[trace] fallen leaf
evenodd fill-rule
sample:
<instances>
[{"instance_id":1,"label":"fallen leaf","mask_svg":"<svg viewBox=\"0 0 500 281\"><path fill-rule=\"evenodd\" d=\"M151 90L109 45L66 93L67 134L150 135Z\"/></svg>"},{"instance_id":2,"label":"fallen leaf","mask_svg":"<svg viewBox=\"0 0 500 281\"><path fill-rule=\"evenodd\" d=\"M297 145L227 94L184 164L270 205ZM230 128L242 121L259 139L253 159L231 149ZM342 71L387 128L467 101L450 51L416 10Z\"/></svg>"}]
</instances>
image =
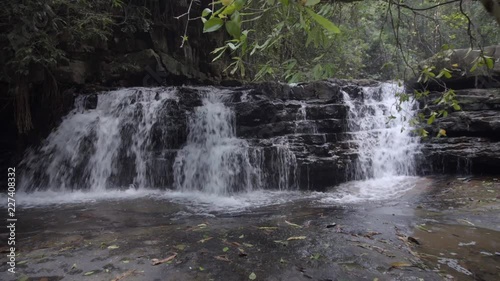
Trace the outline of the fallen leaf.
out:
<instances>
[{"instance_id":1,"label":"fallen leaf","mask_svg":"<svg viewBox=\"0 0 500 281\"><path fill-rule=\"evenodd\" d=\"M285 219L285 223L293 227L300 228L301 228L303 227L297 224L293 223L292 223L286 220Z\"/></svg>"},{"instance_id":2,"label":"fallen leaf","mask_svg":"<svg viewBox=\"0 0 500 281\"><path fill-rule=\"evenodd\" d=\"M408 263L404 262L395 262L391 263L391 268L409 267L413 266L412 265Z\"/></svg>"},{"instance_id":3,"label":"fallen leaf","mask_svg":"<svg viewBox=\"0 0 500 281\"><path fill-rule=\"evenodd\" d=\"M134 274L137 271L134 269L132 270L126 271L126 272L118 276L111 280L114 281L118 281L123 279Z\"/></svg>"},{"instance_id":4,"label":"fallen leaf","mask_svg":"<svg viewBox=\"0 0 500 281\"><path fill-rule=\"evenodd\" d=\"M95 273L93 272L95 271L90 271L85 273L84 272L84 276L89 276Z\"/></svg>"},{"instance_id":5,"label":"fallen leaf","mask_svg":"<svg viewBox=\"0 0 500 281\"><path fill-rule=\"evenodd\" d=\"M215 256L213 257L217 260L228 262L230 262L230 261L226 255L221 255L217 256Z\"/></svg>"},{"instance_id":6,"label":"fallen leaf","mask_svg":"<svg viewBox=\"0 0 500 281\"><path fill-rule=\"evenodd\" d=\"M287 238L287 241L296 240L302 240L306 239L306 236L293 236L295 237L291 237Z\"/></svg>"},{"instance_id":7,"label":"fallen leaf","mask_svg":"<svg viewBox=\"0 0 500 281\"><path fill-rule=\"evenodd\" d=\"M265 226L261 226L263 227L258 227L258 229L263 230L272 230L270 231L274 230L276 230L279 228L277 227L273 227Z\"/></svg>"},{"instance_id":8,"label":"fallen leaf","mask_svg":"<svg viewBox=\"0 0 500 281\"><path fill-rule=\"evenodd\" d=\"M369 232L365 234L364 237L371 239L373 239L373 236L381 234L380 232Z\"/></svg>"},{"instance_id":9,"label":"fallen leaf","mask_svg":"<svg viewBox=\"0 0 500 281\"><path fill-rule=\"evenodd\" d=\"M202 239L197 242L199 243L204 243L214 238L212 237L209 237Z\"/></svg>"},{"instance_id":10,"label":"fallen leaf","mask_svg":"<svg viewBox=\"0 0 500 281\"><path fill-rule=\"evenodd\" d=\"M467 220L463 219L457 219L458 222L460 222L471 225L471 226L475 226L473 223Z\"/></svg>"},{"instance_id":11,"label":"fallen leaf","mask_svg":"<svg viewBox=\"0 0 500 281\"><path fill-rule=\"evenodd\" d=\"M239 239L243 239L244 237L244 235L240 235L239 238Z\"/></svg>"},{"instance_id":12,"label":"fallen leaf","mask_svg":"<svg viewBox=\"0 0 500 281\"><path fill-rule=\"evenodd\" d=\"M186 245L182 244L178 244L180 245L176 245L175 248L182 251L183 250L186 248Z\"/></svg>"},{"instance_id":13,"label":"fallen leaf","mask_svg":"<svg viewBox=\"0 0 500 281\"><path fill-rule=\"evenodd\" d=\"M310 258L314 260L318 260L319 259L321 255L318 253L315 254L310 257Z\"/></svg>"},{"instance_id":14,"label":"fallen leaf","mask_svg":"<svg viewBox=\"0 0 500 281\"><path fill-rule=\"evenodd\" d=\"M205 269L204 268L200 266L199 269L200 271L204 271Z\"/></svg>"},{"instance_id":15,"label":"fallen leaf","mask_svg":"<svg viewBox=\"0 0 500 281\"><path fill-rule=\"evenodd\" d=\"M241 257L247 256L247 254L242 248L238 248L240 258Z\"/></svg>"},{"instance_id":16,"label":"fallen leaf","mask_svg":"<svg viewBox=\"0 0 500 281\"><path fill-rule=\"evenodd\" d=\"M223 252L226 252L230 249L228 247L224 247L223 250Z\"/></svg>"},{"instance_id":17,"label":"fallen leaf","mask_svg":"<svg viewBox=\"0 0 500 281\"><path fill-rule=\"evenodd\" d=\"M107 247L109 249L117 249L120 247L116 245L112 245Z\"/></svg>"},{"instance_id":18,"label":"fallen leaf","mask_svg":"<svg viewBox=\"0 0 500 281\"><path fill-rule=\"evenodd\" d=\"M255 273L253 271L249 276L248 278L251 280L255 280L257 277Z\"/></svg>"},{"instance_id":19,"label":"fallen leaf","mask_svg":"<svg viewBox=\"0 0 500 281\"><path fill-rule=\"evenodd\" d=\"M153 259L151 260L152 264L152 265L156 265L168 262L173 260L177 255L177 253L174 253L173 255L161 260L157 259Z\"/></svg>"},{"instance_id":20,"label":"fallen leaf","mask_svg":"<svg viewBox=\"0 0 500 281\"><path fill-rule=\"evenodd\" d=\"M289 242L280 240L276 240L273 242L280 244L281 244L285 246L289 245L288 244L288 243Z\"/></svg>"},{"instance_id":21,"label":"fallen leaf","mask_svg":"<svg viewBox=\"0 0 500 281\"><path fill-rule=\"evenodd\" d=\"M429 232L433 232L432 231L426 228L422 225L416 225L416 227L423 231L431 233Z\"/></svg>"}]
</instances>

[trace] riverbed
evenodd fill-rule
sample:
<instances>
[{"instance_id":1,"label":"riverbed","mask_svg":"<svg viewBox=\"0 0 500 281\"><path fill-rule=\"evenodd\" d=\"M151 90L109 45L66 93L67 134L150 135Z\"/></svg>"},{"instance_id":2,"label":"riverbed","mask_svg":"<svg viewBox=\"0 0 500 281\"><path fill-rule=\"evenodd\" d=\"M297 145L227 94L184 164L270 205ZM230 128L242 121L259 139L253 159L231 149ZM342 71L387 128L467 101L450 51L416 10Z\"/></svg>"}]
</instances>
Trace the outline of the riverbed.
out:
<instances>
[{"instance_id":1,"label":"riverbed","mask_svg":"<svg viewBox=\"0 0 500 281\"><path fill-rule=\"evenodd\" d=\"M158 190L143 194L121 191L122 198L112 194L107 197L74 195L74 200L59 198L59 203L46 201L43 205L42 195L23 202L17 212L17 252L15 276L7 273L8 264L1 262L1 280L262 280L500 280L500 180L490 177L442 177L408 178L411 188L403 186L392 192L393 196L384 198L345 197L353 188L360 194L369 183L341 186L330 192L296 192L260 191L232 196L207 196L203 199L196 195ZM7 250L6 244L1 247L4 257Z\"/></svg>"}]
</instances>

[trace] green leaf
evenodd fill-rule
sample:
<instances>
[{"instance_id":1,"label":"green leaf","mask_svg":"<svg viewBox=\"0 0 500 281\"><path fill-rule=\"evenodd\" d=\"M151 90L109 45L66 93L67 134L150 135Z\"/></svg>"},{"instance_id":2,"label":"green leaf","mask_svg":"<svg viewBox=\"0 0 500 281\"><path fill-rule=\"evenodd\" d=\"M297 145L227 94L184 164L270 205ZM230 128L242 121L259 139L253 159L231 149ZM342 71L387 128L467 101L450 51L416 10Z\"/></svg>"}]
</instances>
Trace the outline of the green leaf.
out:
<instances>
[{"instance_id":1,"label":"green leaf","mask_svg":"<svg viewBox=\"0 0 500 281\"><path fill-rule=\"evenodd\" d=\"M225 252L229 251L229 248L228 247L224 247L223 250L223 252Z\"/></svg>"},{"instance_id":2,"label":"green leaf","mask_svg":"<svg viewBox=\"0 0 500 281\"><path fill-rule=\"evenodd\" d=\"M222 19L214 17L204 23L203 33L208 33L216 31L222 27L224 23Z\"/></svg>"},{"instance_id":3,"label":"green leaf","mask_svg":"<svg viewBox=\"0 0 500 281\"><path fill-rule=\"evenodd\" d=\"M95 273L93 272L95 271L91 271L87 272L83 275L85 276L89 276Z\"/></svg>"},{"instance_id":4,"label":"green leaf","mask_svg":"<svg viewBox=\"0 0 500 281\"><path fill-rule=\"evenodd\" d=\"M235 0L234 3L235 7L237 11L241 10L244 6L246 2L246 0Z\"/></svg>"},{"instance_id":5,"label":"green leaf","mask_svg":"<svg viewBox=\"0 0 500 281\"><path fill-rule=\"evenodd\" d=\"M319 3L321 1L319 0L307 0L305 4L305 6L313 6Z\"/></svg>"},{"instance_id":6,"label":"green leaf","mask_svg":"<svg viewBox=\"0 0 500 281\"><path fill-rule=\"evenodd\" d=\"M251 280L255 280L257 277L255 273L253 271L249 276L248 278Z\"/></svg>"},{"instance_id":7,"label":"green leaf","mask_svg":"<svg viewBox=\"0 0 500 281\"><path fill-rule=\"evenodd\" d=\"M327 30L334 33L340 33L340 29L334 24L329 20L319 15L309 8L306 8L307 13L319 24Z\"/></svg>"},{"instance_id":8,"label":"green leaf","mask_svg":"<svg viewBox=\"0 0 500 281\"><path fill-rule=\"evenodd\" d=\"M240 12L237 11L235 12L231 15L231 20L239 25L241 25L242 19L241 21L241 16Z\"/></svg>"},{"instance_id":9,"label":"green leaf","mask_svg":"<svg viewBox=\"0 0 500 281\"><path fill-rule=\"evenodd\" d=\"M477 69L478 65L478 61L476 61L473 65L470 70L470 72L473 72Z\"/></svg>"},{"instance_id":10,"label":"green leaf","mask_svg":"<svg viewBox=\"0 0 500 281\"><path fill-rule=\"evenodd\" d=\"M241 29L239 25L235 22L231 20L232 21L226 21L226 22L225 26L228 33L234 38L240 38L241 34Z\"/></svg>"},{"instance_id":11,"label":"green leaf","mask_svg":"<svg viewBox=\"0 0 500 281\"><path fill-rule=\"evenodd\" d=\"M205 17L212 13L212 10L208 8L205 8L202 12L202 17Z\"/></svg>"},{"instance_id":12,"label":"green leaf","mask_svg":"<svg viewBox=\"0 0 500 281\"><path fill-rule=\"evenodd\" d=\"M429 118L428 117L427 124L430 125L435 121L436 117L436 113L434 111Z\"/></svg>"},{"instance_id":13,"label":"green leaf","mask_svg":"<svg viewBox=\"0 0 500 281\"><path fill-rule=\"evenodd\" d=\"M485 57L486 64L488 68L489 69L493 69L494 65L494 63L493 59L489 57Z\"/></svg>"}]
</instances>

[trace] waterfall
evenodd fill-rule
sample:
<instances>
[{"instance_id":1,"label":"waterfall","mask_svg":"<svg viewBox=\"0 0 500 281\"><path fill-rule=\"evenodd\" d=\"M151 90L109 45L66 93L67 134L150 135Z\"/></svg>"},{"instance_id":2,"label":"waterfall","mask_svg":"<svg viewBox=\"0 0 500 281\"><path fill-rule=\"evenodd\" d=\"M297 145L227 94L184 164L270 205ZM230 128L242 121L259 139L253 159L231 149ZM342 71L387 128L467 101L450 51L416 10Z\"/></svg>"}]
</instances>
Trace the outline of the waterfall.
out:
<instances>
[{"instance_id":1,"label":"waterfall","mask_svg":"<svg viewBox=\"0 0 500 281\"><path fill-rule=\"evenodd\" d=\"M83 105L83 96L76 101L76 108L67 115L56 130L52 132L42 144L40 149L28 152L21 163L24 172L20 187L25 190L38 190L42 189L61 190L68 190L81 189L98 191L103 190L110 186L122 187L122 184L145 187L149 185L147 178L147 164L150 157L151 131L159 116L161 106L165 100L173 97L173 89L160 90L150 89L125 89L100 95L96 110L84 110Z\"/></svg>"},{"instance_id":2,"label":"waterfall","mask_svg":"<svg viewBox=\"0 0 500 281\"><path fill-rule=\"evenodd\" d=\"M231 107L232 92L209 87L185 88L192 96L179 92L175 87L150 89L140 88L118 90L98 95L98 103L96 109L84 109L85 97L77 98L76 106L42 144L40 148L28 152L22 162L21 191L69 191L80 190L102 192L111 189L166 188L186 192L197 191L208 194L227 195L238 192L247 192L264 188L284 190L297 188L296 163L295 156L287 146L278 141L267 147L250 146L247 140L236 137L235 113ZM197 106L198 98L201 105Z\"/></svg>"},{"instance_id":3,"label":"waterfall","mask_svg":"<svg viewBox=\"0 0 500 281\"><path fill-rule=\"evenodd\" d=\"M301 187L314 189L311 180L325 184L319 176L310 177L309 173L332 171L332 176L327 180L335 183L335 175L345 172L346 163L351 162L349 179L363 180L364 194L390 194L393 190L379 189L398 182L399 177L415 174L414 158L419 146L417 138L411 136L411 128L404 128L407 123L404 117L414 114L415 104L404 104L401 111L397 111L395 93L405 90L393 84L384 83L376 87L366 87L358 94L350 90L351 96L344 91L343 99L348 109L346 114L340 95L327 100L271 100L263 95L232 89L205 87L129 88L98 94L96 109L87 108L87 97L78 97L74 108L42 143L39 148L28 150L20 164L19 190L27 192L44 191L49 198L55 192L75 195L85 193L105 197L114 192L131 193L144 190L148 195L152 189L166 189L165 193L194 194L199 197L227 197L267 189L291 192ZM382 178L386 183L366 181ZM346 117L347 127L341 124ZM346 194L356 194L346 189ZM348 136L341 139L336 136Z\"/></svg>"},{"instance_id":4,"label":"waterfall","mask_svg":"<svg viewBox=\"0 0 500 281\"><path fill-rule=\"evenodd\" d=\"M397 110L398 101L396 94L404 92L404 88L394 83L383 83L375 87L364 87L362 92L353 97L343 91L344 101L348 108L348 122L349 134L357 153L357 158L348 171L350 177L354 180L340 185L331 196L319 201L326 203L347 203L390 199L401 195L414 187L418 181L418 177L413 177L416 173L415 155L419 152L419 138L413 135L407 121L414 116L417 107L415 103L411 101L401 104L401 110Z\"/></svg>"},{"instance_id":5,"label":"waterfall","mask_svg":"<svg viewBox=\"0 0 500 281\"><path fill-rule=\"evenodd\" d=\"M408 124L409 119L415 115L416 104L410 101L403 104L401 110L397 110L397 93L404 93L404 88L394 83L383 83L378 87L363 87L362 98L353 100L347 93L343 92L345 102L349 109L348 116L348 127L353 140L357 147L358 158L351 171L354 179L359 180L373 178L381 178L390 176L407 175L415 175L415 155L418 151L419 142L417 137L413 136Z\"/></svg>"},{"instance_id":6,"label":"waterfall","mask_svg":"<svg viewBox=\"0 0 500 281\"><path fill-rule=\"evenodd\" d=\"M189 120L189 131L187 143L178 153L174 165L174 175L176 188L185 191L199 190L208 193L223 195L236 191L249 191L262 186L262 173L260 165L262 154L255 149L250 149L247 142L236 137L236 128L234 112L224 104L225 95L220 93L215 90L204 94L203 105L195 109Z\"/></svg>"}]
</instances>

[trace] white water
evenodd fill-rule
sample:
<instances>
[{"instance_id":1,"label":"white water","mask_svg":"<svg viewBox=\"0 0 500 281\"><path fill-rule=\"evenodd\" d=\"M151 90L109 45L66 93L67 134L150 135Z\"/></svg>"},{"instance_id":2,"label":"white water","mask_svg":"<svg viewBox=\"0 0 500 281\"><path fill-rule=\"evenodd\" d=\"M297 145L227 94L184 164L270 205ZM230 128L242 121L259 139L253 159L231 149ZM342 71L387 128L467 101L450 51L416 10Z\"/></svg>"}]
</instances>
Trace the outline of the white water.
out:
<instances>
[{"instance_id":1,"label":"white water","mask_svg":"<svg viewBox=\"0 0 500 281\"><path fill-rule=\"evenodd\" d=\"M415 114L416 106L414 102L403 103L401 111L396 110L397 99L396 94L404 92L404 88L394 83L383 83L377 87L365 87L363 93L363 100L353 99L344 91L344 101L349 108L348 123L353 141L358 148L358 158L351 169L350 174L354 181L341 184L332 195L322 200L324 202L348 203L378 200L384 200L398 197L414 187L418 178L414 177L416 173L415 156L419 151L419 144L418 137L412 136L411 130L408 126L408 120Z\"/></svg>"},{"instance_id":2,"label":"white water","mask_svg":"<svg viewBox=\"0 0 500 281\"><path fill-rule=\"evenodd\" d=\"M250 150L246 141L236 137L236 133L234 112L228 107L224 105L224 95L216 92L210 92L203 98L203 106L196 108L189 121L189 133L187 143L178 153L174 165L174 177L177 190L185 191L201 191L208 194L227 195L234 191L249 191L262 188L263 183L263 174L260 166L262 156L260 152L255 150Z\"/></svg>"},{"instance_id":3,"label":"white water","mask_svg":"<svg viewBox=\"0 0 500 281\"><path fill-rule=\"evenodd\" d=\"M149 133L159 114L159 108L163 100L173 98L173 89L164 90L139 88L115 91L99 96L99 102L95 110L83 110L82 100L77 101L77 107L65 117L61 124L44 142L40 150L28 152L21 163L24 171L21 190L52 190L67 191L75 189L86 189L93 192L105 190L110 184L110 179L116 174L120 164L119 155L131 162L130 165L135 166L132 185L143 187L148 185L146 178L146 160L148 156Z\"/></svg>"}]
</instances>

